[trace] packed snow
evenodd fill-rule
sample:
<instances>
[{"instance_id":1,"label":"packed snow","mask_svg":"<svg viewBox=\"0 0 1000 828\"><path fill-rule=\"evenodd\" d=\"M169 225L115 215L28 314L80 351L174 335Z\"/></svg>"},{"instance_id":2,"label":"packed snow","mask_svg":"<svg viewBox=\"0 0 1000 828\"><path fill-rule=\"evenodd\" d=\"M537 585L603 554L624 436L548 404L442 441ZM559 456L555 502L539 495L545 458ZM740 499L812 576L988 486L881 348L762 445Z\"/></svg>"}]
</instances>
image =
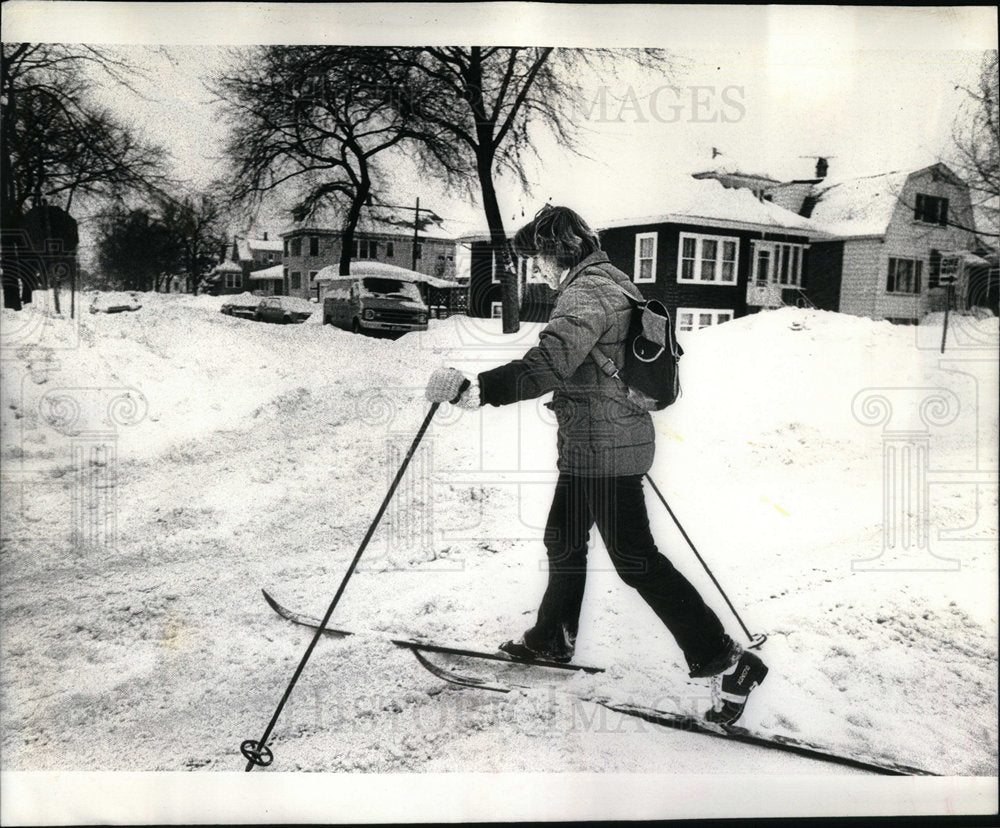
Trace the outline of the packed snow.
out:
<instances>
[{"instance_id":1,"label":"packed snow","mask_svg":"<svg viewBox=\"0 0 1000 828\"><path fill-rule=\"evenodd\" d=\"M220 314L225 297L144 294L134 313L55 315L45 294L21 314L3 310L2 452L4 483L0 605L3 770L238 770L240 742L260 737L311 635L280 618L261 599L262 586L295 611L323 615L428 408L422 387L433 368L450 364L471 374L516 357L537 340L538 324L504 337L498 320L433 319L429 330L394 340L353 335L321 324L319 313L300 325L270 325ZM741 724L761 733L793 736L850 755L898 761L946 775L997 775L997 319L951 317L947 353L940 355L941 324L904 327L821 311L782 308L686 335L682 400L654 417L659 438L653 478L752 632L769 635L761 651L771 674L751 699ZM577 658L606 668L605 674L548 677L504 665L460 664L462 672L539 686L500 695L445 685L401 651L372 636L320 641L274 731L275 771L575 771L827 775L850 769L655 726L579 701L574 692L699 714L709 706L708 683L688 680L679 649L639 597L620 582L595 536ZM489 650L531 625L546 578L541 534L555 476L555 426L541 400L472 412L442 406L332 618L334 627L381 631ZM928 517L926 540L907 536L908 559L884 552L884 458L898 458L899 441L928 451L908 512ZM655 496L646 491L658 546L696 583L736 638L742 631Z\"/></svg>"}]
</instances>

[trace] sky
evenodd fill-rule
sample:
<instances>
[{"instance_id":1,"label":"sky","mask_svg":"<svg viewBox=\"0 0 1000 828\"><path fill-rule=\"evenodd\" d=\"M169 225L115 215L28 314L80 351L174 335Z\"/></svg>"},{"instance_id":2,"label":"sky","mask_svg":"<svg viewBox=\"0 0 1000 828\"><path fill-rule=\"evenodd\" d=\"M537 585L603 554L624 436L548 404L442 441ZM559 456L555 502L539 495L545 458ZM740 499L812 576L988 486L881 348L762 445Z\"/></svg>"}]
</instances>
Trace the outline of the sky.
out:
<instances>
[{"instance_id":1,"label":"sky","mask_svg":"<svg viewBox=\"0 0 1000 828\"><path fill-rule=\"evenodd\" d=\"M674 56L669 77L661 72L606 71L580 78L581 157L544 135L537 136L538 162L527 166L533 189L525 194L511 180L497 182L506 218L515 223L547 201L566 203L583 213L607 200L627 211L629 193L662 185L711 164L713 146L729 161L782 180L811 175L817 154L830 158L830 177L848 177L924 166L948 158L952 131L966 96L959 87L975 84L983 50L996 45L995 8L735 7L513 4L172 4L36 3L16 0L5 5L4 39L83 40L113 44L143 70L134 83L142 98L122 89L105 88L100 95L109 106L172 152L176 174L197 191L206 189L221 167L222 124L204 80L229 66L229 46L253 43L501 43L609 46L659 46ZM485 226L479 206L420 177L405 158L393 161L393 203L411 203L417 195L461 233ZM290 223L278 202L256 219L246 215L238 231L281 233Z\"/></svg>"}]
</instances>

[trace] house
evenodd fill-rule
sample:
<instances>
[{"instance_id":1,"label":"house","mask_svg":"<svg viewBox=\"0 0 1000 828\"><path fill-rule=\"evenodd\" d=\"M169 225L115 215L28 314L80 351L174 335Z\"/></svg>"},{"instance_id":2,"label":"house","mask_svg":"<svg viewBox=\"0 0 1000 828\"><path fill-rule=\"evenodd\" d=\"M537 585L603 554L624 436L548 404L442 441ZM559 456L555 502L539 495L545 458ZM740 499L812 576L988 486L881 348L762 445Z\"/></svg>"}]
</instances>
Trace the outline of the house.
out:
<instances>
[{"instance_id":1,"label":"house","mask_svg":"<svg viewBox=\"0 0 1000 828\"><path fill-rule=\"evenodd\" d=\"M237 262L230 260L225 260L214 266L203 281L202 290L212 295L226 295L242 293L250 288L244 286L243 268Z\"/></svg>"},{"instance_id":2,"label":"house","mask_svg":"<svg viewBox=\"0 0 1000 828\"><path fill-rule=\"evenodd\" d=\"M455 277L455 240L444 230L428 232L421 229L415 237L411 219L396 217L390 214L376 215L369 212L362 216L354 235L352 259L376 261L408 268L424 274L452 282ZM287 294L308 298L319 297L321 287L315 276L326 267L340 262L342 230L318 226L301 226L282 234L283 244L283 283Z\"/></svg>"},{"instance_id":3,"label":"house","mask_svg":"<svg viewBox=\"0 0 1000 828\"><path fill-rule=\"evenodd\" d=\"M927 312L944 309L950 288L954 307L967 308L974 299L969 290L969 266L979 260L970 256L975 243L974 222L968 185L943 163L915 170L836 180L823 177L780 185L770 191L774 201L810 219L833 237L816 243L810 251L807 273L809 299L819 308L906 324L916 323Z\"/></svg>"},{"instance_id":4,"label":"house","mask_svg":"<svg viewBox=\"0 0 1000 828\"><path fill-rule=\"evenodd\" d=\"M502 318L502 308L500 269L495 266L490 245L490 235L486 230L462 235L458 240L459 247L465 255L461 257L465 271L459 275L468 281L468 315L481 318ZM547 321L555 302L555 291L550 288L545 281L533 273L533 262L529 259L522 259L514 262L518 277L518 291L519 317L521 321Z\"/></svg>"},{"instance_id":5,"label":"house","mask_svg":"<svg viewBox=\"0 0 1000 828\"><path fill-rule=\"evenodd\" d=\"M707 177L696 179L686 176L652 189L642 197L629 193L625 201L650 210L631 217L589 217L612 264L631 276L646 298L657 298L674 311L679 333L731 320L767 307L808 302L802 277L809 247L814 240L828 237L810 220L758 198L747 188L733 187ZM492 266L487 234L464 238L471 246L470 315L499 315L499 277ZM551 309L552 291L544 285L531 285L531 262L518 262L521 307L544 321ZM606 204L614 200L614 193L601 193Z\"/></svg>"},{"instance_id":6,"label":"house","mask_svg":"<svg viewBox=\"0 0 1000 828\"><path fill-rule=\"evenodd\" d=\"M270 240L266 231L261 239L236 237L226 247L219 264L212 269L205 281L207 290L215 295L233 294L250 291L264 295L279 295L284 291L280 272L276 279L260 276L259 272L276 266L281 267L282 245L281 240Z\"/></svg>"},{"instance_id":7,"label":"house","mask_svg":"<svg viewBox=\"0 0 1000 828\"><path fill-rule=\"evenodd\" d=\"M660 193L661 212L652 215L604 221L598 225L603 248L615 265L630 275L647 299L657 298L673 311L679 334L728 321L767 308L809 303L809 287L804 277L812 243L829 237L812 221L756 196L753 187L728 186L713 178L680 180Z\"/></svg>"},{"instance_id":8,"label":"house","mask_svg":"<svg viewBox=\"0 0 1000 828\"><path fill-rule=\"evenodd\" d=\"M280 261L278 264L252 271L247 275L245 283L249 291L256 295L264 296L284 295L283 266Z\"/></svg>"}]
</instances>

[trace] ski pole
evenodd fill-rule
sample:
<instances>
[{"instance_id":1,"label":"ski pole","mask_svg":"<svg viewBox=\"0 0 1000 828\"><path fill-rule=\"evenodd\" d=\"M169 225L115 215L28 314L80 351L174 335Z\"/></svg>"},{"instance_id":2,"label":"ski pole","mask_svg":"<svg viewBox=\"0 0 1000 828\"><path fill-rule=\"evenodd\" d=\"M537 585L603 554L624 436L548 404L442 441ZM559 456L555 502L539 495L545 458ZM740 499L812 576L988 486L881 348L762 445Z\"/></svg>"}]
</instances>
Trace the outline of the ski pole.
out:
<instances>
[{"instance_id":1,"label":"ski pole","mask_svg":"<svg viewBox=\"0 0 1000 828\"><path fill-rule=\"evenodd\" d=\"M296 669L268 725L259 741L248 739L241 744L241 752L248 761L244 771L249 772L255 765L268 766L273 762L273 753L266 745L282 710L314 649L322 635L361 557L373 535L406 469L440 404L435 402L428 412L403 461L376 515L358 549L337 591Z\"/></svg>"},{"instance_id":2,"label":"ski pole","mask_svg":"<svg viewBox=\"0 0 1000 828\"><path fill-rule=\"evenodd\" d=\"M664 497L657 487L648 472L645 477L665 507L686 541L722 596L750 642L749 649L759 648L766 640L767 636L763 634L752 635L736 610L729 598L700 554Z\"/></svg>"}]
</instances>

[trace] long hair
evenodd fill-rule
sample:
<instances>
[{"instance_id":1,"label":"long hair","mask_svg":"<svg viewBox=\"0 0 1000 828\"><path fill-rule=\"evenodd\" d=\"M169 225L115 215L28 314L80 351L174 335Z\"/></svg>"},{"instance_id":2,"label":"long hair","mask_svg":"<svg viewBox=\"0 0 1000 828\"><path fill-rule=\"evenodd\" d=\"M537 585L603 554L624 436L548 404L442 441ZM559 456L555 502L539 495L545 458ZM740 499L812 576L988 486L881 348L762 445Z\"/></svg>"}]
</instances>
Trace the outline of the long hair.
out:
<instances>
[{"instance_id":1,"label":"long hair","mask_svg":"<svg viewBox=\"0 0 1000 828\"><path fill-rule=\"evenodd\" d=\"M515 254L520 257L533 257L539 255L554 257L562 268L571 268L593 253L601 249L599 238L581 216L570 208L559 206L545 205L536 214L533 220L520 229L516 234L513 243Z\"/></svg>"}]
</instances>

